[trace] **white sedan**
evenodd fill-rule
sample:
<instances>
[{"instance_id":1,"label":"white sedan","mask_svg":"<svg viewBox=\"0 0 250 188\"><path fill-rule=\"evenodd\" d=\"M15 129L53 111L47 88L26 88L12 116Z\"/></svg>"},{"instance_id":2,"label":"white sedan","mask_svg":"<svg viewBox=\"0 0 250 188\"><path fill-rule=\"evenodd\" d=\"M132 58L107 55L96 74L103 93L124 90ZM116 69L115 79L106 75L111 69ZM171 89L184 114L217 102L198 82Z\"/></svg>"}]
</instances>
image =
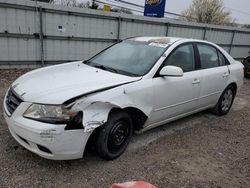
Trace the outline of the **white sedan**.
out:
<instances>
[{"instance_id":1,"label":"white sedan","mask_svg":"<svg viewBox=\"0 0 250 188\"><path fill-rule=\"evenodd\" d=\"M99 155L108 160L119 157L125 150L134 132L142 132L194 113L210 108L215 114L224 115L229 112L236 94L243 83L243 65L235 60L222 48L210 42L200 40L165 37L135 37L120 42L104 50L88 60L52 66L31 71L17 79L9 88L4 99L4 116L11 134L23 147L45 158L59 160L77 159L83 156L86 144L91 138Z\"/></svg>"}]
</instances>

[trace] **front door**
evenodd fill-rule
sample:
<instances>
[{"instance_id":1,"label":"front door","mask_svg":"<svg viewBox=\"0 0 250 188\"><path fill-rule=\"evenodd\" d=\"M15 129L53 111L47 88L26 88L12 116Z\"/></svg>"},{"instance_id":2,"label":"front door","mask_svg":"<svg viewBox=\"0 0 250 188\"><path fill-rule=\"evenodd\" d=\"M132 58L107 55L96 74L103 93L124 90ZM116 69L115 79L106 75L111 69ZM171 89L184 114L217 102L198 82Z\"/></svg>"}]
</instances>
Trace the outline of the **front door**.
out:
<instances>
[{"instance_id":1,"label":"front door","mask_svg":"<svg viewBox=\"0 0 250 188\"><path fill-rule=\"evenodd\" d=\"M163 66L170 65L177 66L183 69L184 73L182 77L178 77L158 76L153 79L154 95L154 108L151 119L151 124L162 122L164 121L193 111L197 108L200 89L200 73L196 70L193 44L189 43L187 44L183 44L175 49L166 59Z\"/></svg>"}]
</instances>

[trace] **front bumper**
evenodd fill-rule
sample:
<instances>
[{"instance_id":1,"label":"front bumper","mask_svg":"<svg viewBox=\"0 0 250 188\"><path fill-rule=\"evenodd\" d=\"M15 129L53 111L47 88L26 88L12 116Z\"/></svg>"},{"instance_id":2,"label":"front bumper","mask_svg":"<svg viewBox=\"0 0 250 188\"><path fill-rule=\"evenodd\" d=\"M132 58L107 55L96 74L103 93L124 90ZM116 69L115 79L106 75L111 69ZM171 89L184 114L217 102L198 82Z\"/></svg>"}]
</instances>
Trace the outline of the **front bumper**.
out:
<instances>
[{"instance_id":1,"label":"front bumper","mask_svg":"<svg viewBox=\"0 0 250 188\"><path fill-rule=\"evenodd\" d=\"M66 125L58 125L40 122L34 120L28 119L23 117L23 114L27 108L32 104L27 102L22 102L10 117L4 111L4 116L11 134L17 142L27 149L42 157L49 159L56 160L70 160L75 159L82 158L86 144L91 133L92 132L86 132L82 129L74 130L64 130Z\"/></svg>"}]
</instances>

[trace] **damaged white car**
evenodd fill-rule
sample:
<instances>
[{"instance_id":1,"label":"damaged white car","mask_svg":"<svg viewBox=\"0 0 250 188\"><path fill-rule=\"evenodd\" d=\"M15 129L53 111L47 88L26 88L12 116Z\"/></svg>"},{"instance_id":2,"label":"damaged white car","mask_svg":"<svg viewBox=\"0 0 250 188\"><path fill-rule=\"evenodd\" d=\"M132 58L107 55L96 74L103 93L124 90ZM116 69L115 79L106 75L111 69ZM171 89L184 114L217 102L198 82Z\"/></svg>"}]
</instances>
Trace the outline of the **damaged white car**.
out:
<instances>
[{"instance_id":1,"label":"damaged white car","mask_svg":"<svg viewBox=\"0 0 250 188\"><path fill-rule=\"evenodd\" d=\"M90 136L94 137L96 150L100 156L108 160L116 158L124 152L134 132L141 132L194 113L207 109L212 109L217 115L226 115L230 109L237 91L243 83L243 65L235 60L222 48L212 43L200 40L165 37L135 37L118 43L104 50L89 60L57 65L39 69L30 72L17 79L9 88L4 99L4 116L11 134L23 147L45 158L59 160L77 159L83 156L85 148Z\"/></svg>"}]
</instances>

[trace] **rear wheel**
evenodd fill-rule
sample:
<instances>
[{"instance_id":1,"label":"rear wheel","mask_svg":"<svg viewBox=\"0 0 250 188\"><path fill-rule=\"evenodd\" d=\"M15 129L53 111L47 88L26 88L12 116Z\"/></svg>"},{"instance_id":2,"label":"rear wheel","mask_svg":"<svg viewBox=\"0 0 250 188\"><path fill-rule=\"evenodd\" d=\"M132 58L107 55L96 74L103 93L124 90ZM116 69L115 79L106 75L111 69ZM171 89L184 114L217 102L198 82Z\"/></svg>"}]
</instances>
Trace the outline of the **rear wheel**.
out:
<instances>
[{"instance_id":1,"label":"rear wheel","mask_svg":"<svg viewBox=\"0 0 250 188\"><path fill-rule=\"evenodd\" d=\"M124 152L127 147L132 136L133 130L132 121L130 117L126 112L120 111L111 112L111 113L106 124L101 127L100 128L99 133L97 137L96 144L97 151L100 156L105 159L110 160L114 159L118 157Z\"/></svg>"},{"instance_id":2,"label":"rear wheel","mask_svg":"<svg viewBox=\"0 0 250 188\"><path fill-rule=\"evenodd\" d=\"M244 66L244 75L246 78L250 78L250 56L246 57L248 58L245 58L243 62Z\"/></svg>"},{"instance_id":3,"label":"rear wheel","mask_svg":"<svg viewBox=\"0 0 250 188\"><path fill-rule=\"evenodd\" d=\"M245 66L244 75L246 78L250 78L250 64Z\"/></svg>"},{"instance_id":4,"label":"rear wheel","mask_svg":"<svg viewBox=\"0 0 250 188\"><path fill-rule=\"evenodd\" d=\"M234 87L231 85L227 87L222 94L217 104L213 109L212 111L217 115L221 116L222 115L226 115L229 111L230 110L233 103L236 92Z\"/></svg>"}]
</instances>

